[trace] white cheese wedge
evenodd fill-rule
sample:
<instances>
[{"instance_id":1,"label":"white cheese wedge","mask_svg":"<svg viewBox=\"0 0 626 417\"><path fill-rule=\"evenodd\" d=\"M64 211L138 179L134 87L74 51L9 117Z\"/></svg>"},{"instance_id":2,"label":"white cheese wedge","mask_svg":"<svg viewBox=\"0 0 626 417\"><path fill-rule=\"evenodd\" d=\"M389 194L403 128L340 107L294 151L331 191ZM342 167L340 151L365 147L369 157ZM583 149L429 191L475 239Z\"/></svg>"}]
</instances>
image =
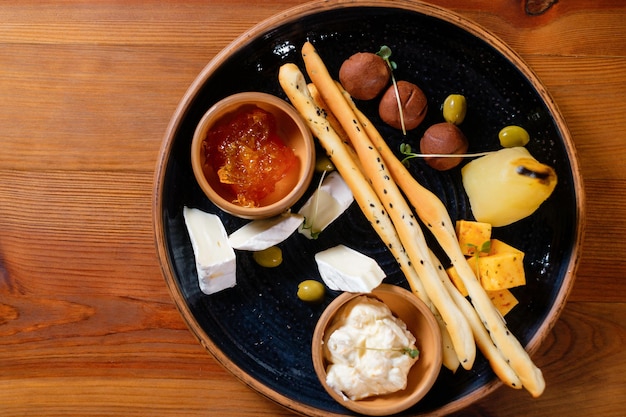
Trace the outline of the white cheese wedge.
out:
<instances>
[{"instance_id":1,"label":"white cheese wedge","mask_svg":"<svg viewBox=\"0 0 626 417\"><path fill-rule=\"evenodd\" d=\"M370 292L381 284L386 275L375 260L355 250L343 245L339 245L318 253L315 256L320 275L325 283L330 289L349 292L361 292L366 293Z\"/></svg>"},{"instance_id":2,"label":"white cheese wedge","mask_svg":"<svg viewBox=\"0 0 626 417\"><path fill-rule=\"evenodd\" d=\"M228 237L223 224L218 216L195 209L184 207L183 214L194 252L199 284L201 291L206 294L211 294L236 286L236 260L235 253L228 241Z\"/></svg>"},{"instance_id":3,"label":"white cheese wedge","mask_svg":"<svg viewBox=\"0 0 626 417\"><path fill-rule=\"evenodd\" d=\"M260 251L280 243L288 238L291 234L295 232L302 223L304 219L304 215L287 212L269 219L253 220L229 235L229 243L235 249L253 251Z\"/></svg>"},{"instance_id":4,"label":"white cheese wedge","mask_svg":"<svg viewBox=\"0 0 626 417\"><path fill-rule=\"evenodd\" d=\"M311 239L315 237L341 215L354 201L354 197L350 189L338 172L334 171L329 174L324 179L321 186L316 190L299 211L299 214L303 215L305 219L299 230L302 234Z\"/></svg>"}]
</instances>

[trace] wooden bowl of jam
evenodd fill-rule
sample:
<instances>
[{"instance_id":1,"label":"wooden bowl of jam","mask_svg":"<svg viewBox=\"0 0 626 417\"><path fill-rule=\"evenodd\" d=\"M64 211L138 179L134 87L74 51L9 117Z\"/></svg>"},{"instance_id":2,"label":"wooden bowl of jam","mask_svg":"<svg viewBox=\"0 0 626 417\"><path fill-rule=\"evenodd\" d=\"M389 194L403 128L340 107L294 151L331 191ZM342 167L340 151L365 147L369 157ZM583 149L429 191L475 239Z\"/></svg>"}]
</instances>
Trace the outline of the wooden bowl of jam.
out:
<instances>
[{"instance_id":1,"label":"wooden bowl of jam","mask_svg":"<svg viewBox=\"0 0 626 417\"><path fill-rule=\"evenodd\" d=\"M222 210L235 216L250 219L269 218L287 210L300 199L311 182L315 161L315 149L312 134L299 114L290 104L278 97L261 92L245 92L226 97L211 107L202 118L194 133L191 149L191 163L196 180L207 197Z\"/></svg>"},{"instance_id":2,"label":"wooden bowl of jam","mask_svg":"<svg viewBox=\"0 0 626 417\"><path fill-rule=\"evenodd\" d=\"M416 295L401 287L388 284L382 284L371 292L366 294L345 292L334 299L324 311L317 323L312 340L312 358L315 371L323 387L334 400L351 410L364 415L379 416L392 415L406 410L419 402L429 391L436 381L442 367L442 342L440 329L434 316L430 310ZM415 339L415 344L404 348L385 346L387 342L377 337L363 310L355 313L357 319L347 319L354 308L370 298L387 306L392 316L400 320ZM406 375L406 385L404 389L379 395L374 394L356 400L355 391L364 396L362 388L350 386L344 391L338 391L337 380L349 381L356 384L365 384L367 390L372 386L380 387L380 380L391 380L394 366L385 363L391 358L416 353L415 360ZM355 320L366 336L347 337L346 334L354 335L354 328L338 337L339 345L338 351L347 354L339 363L344 369L353 365L354 357L359 356L357 370L345 373L338 378L328 378L333 362L330 352L337 342L330 340L333 333L351 321ZM390 319L379 312L375 312L376 321L387 323ZM367 354L371 354L370 358L374 366L372 372L364 362ZM352 354L346 344L359 341L355 346L356 352ZM397 330L389 330L381 329L382 334L398 334ZM372 383L366 380L373 374L378 380ZM387 369L389 373L382 373L379 369Z\"/></svg>"}]
</instances>

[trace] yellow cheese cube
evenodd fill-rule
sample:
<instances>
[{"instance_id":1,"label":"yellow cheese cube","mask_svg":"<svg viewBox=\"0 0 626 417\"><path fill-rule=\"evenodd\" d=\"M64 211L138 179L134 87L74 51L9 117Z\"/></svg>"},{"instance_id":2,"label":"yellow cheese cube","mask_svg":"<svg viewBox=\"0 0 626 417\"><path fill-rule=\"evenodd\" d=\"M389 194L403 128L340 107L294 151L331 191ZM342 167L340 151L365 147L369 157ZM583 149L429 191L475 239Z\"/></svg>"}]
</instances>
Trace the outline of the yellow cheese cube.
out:
<instances>
[{"instance_id":1,"label":"yellow cheese cube","mask_svg":"<svg viewBox=\"0 0 626 417\"><path fill-rule=\"evenodd\" d=\"M468 292L459 275L455 267L454 266L450 267L446 270L446 271L450 279L454 285L463 296L466 297L468 296Z\"/></svg>"},{"instance_id":2,"label":"yellow cheese cube","mask_svg":"<svg viewBox=\"0 0 626 417\"><path fill-rule=\"evenodd\" d=\"M522 251L504 242L497 239L491 239L489 255L492 255L500 253L518 253L523 255Z\"/></svg>"},{"instance_id":3,"label":"yellow cheese cube","mask_svg":"<svg viewBox=\"0 0 626 417\"><path fill-rule=\"evenodd\" d=\"M486 256L478 258L478 263L479 277L481 284L486 291L491 291L498 290L520 286L526 283L523 265L523 254L517 253L501 253L493 255Z\"/></svg>"},{"instance_id":4,"label":"yellow cheese cube","mask_svg":"<svg viewBox=\"0 0 626 417\"><path fill-rule=\"evenodd\" d=\"M490 299L496 308L503 317L514 308L518 303L518 301L512 293L507 289L495 291L488 291L487 293Z\"/></svg>"},{"instance_id":5,"label":"yellow cheese cube","mask_svg":"<svg viewBox=\"0 0 626 417\"><path fill-rule=\"evenodd\" d=\"M480 248L485 242L490 241L491 237L492 225L485 223L472 221L460 220L456 222L456 232L460 247L464 255L468 256L472 256L475 254L476 248Z\"/></svg>"}]
</instances>

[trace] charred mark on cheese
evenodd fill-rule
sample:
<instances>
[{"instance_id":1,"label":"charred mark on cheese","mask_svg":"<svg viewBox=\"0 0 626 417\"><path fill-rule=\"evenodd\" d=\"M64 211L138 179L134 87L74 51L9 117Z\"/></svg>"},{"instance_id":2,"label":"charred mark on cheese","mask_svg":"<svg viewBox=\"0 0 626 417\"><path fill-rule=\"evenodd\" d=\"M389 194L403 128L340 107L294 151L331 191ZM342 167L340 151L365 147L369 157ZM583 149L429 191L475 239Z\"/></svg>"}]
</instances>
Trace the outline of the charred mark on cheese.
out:
<instances>
[{"instance_id":1,"label":"charred mark on cheese","mask_svg":"<svg viewBox=\"0 0 626 417\"><path fill-rule=\"evenodd\" d=\"M541 181L547 181L550 177L550 172L547 170L532 170L524 166L520 166L516 167L516 173L533 179L537 179Z\"/></svg>"}]
</instances>

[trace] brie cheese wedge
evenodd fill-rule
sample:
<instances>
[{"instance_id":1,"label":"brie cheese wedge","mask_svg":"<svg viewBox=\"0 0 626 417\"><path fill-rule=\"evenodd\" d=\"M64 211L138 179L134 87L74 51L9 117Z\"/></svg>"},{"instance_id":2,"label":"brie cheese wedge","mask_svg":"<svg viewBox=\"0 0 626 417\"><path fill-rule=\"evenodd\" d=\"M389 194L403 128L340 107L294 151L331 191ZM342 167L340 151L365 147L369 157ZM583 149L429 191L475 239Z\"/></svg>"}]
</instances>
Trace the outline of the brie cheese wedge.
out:
<instances>
[{"instance_id":1,"label":"brie cheese wedge","mask_svg":"<svg viewBox=\"0 0 626 417\"><path fill-rule=\"evenodd\" d=\"M386 275L375 260L359 252L344 245L339 245L315 254L315 258L321 278L330 289L334 290L359 293L358 292L368 293L381 284Z\"/></svg>"},{"instance_id":2,"label":"brie cheese wedge","mask_svg":"<svg viewBox=\"0 0 626 417\"><path fill-rule=\"evenodd\" d=\"M304 223L300 227L299 232L310 239L314 238L342 214L354 201L354 197L350 189L338 172L334 171L327 175L324 179L321 186L316 190L298 212L305 217Z\"/></svg>"},{"instance_id":3,"label":"brie cheese wedge","mask_svg":"<svg viewBox=\"0 0 626 417\"><path fill-rule=\"evenodd\" d=\"M233 248L238 250L259 251L263 250L280 243L288 238L291 234L295 232L302 223L305 217L300 214L287 212L269 219L253 220L240 228L231 234L228 239L230 244Z\"/></svg>"},{"instance_id":4,"label":"brie cheese wedge","mask_svg":"<svg viewBox=\"0 0 626 417\"><path fill-rule=\"evenodd\" d=\"M211 294L236 286L236 260L235 253L228 241L228 237L223 224L219 216L196 209L184 207L183 214L193 249L200 289L204 294Z\"/></svg>"}]
</instances>

